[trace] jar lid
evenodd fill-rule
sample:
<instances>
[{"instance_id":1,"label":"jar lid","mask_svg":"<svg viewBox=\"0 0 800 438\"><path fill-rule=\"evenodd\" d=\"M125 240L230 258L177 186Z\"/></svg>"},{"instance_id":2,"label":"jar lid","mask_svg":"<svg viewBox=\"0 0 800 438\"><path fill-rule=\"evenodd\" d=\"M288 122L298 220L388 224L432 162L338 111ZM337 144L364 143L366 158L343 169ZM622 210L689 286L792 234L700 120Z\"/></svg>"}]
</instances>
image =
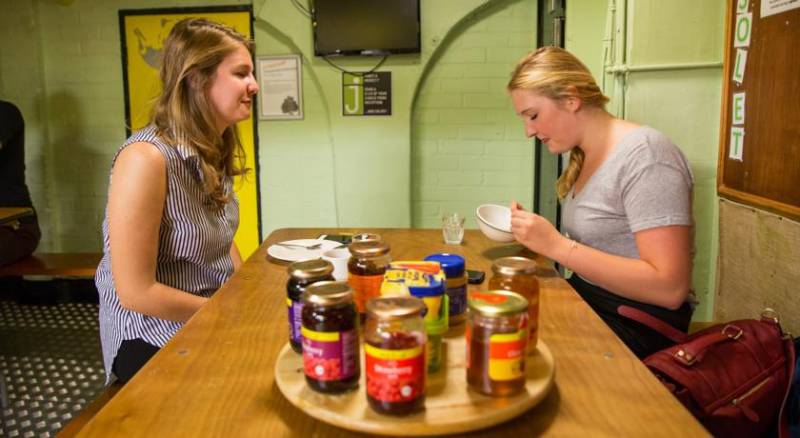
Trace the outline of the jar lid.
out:
<instances>
[{"instance_id":1,"label":"jar lid","mask_svg":"<svg viewBox=\"0 0 800 438\"><path fill-rule=\"evenodd\" d=\"M329 261L321 259L313 259L309 260L295 261L288 266L288 272L290 276L300 279L308 279L324 277L330 275L334 269L333 265Z\"/></svg>"},{"instance_id":2,"label":"jar lid","mask_svg":"<svg viewBox=\"0 0 800 438\"><path fill-rule=\"evenodd\" d=\"M528 302L526 298L519 294L514 292L501 290L494 290L486 292L473 292L469 294L468 303L469 309L475 311L481 315L487 317L497 317L508 316L524 312L528 309Z\"/></svg>"},{"instance_id":3,"label":"jar lid","mask_svg":"<svg viewBox=\"0 0 800 438\"><path fill-rule=\"evenodd\" d=\"M374 233L360 233L355 235L351 237L351 242L376 241L381 241L383 240L381 235Z\"/></svg>"},{"instance_id":4,"label":"jar lid","mask_svg":"<svg viewBox=\"0 0 800 438\"><path fill-rule=\"evenodd\" d=\"M359 241L351 243L348 248L352 255L359 257L374 257L386 254L389 252L390 247L385 241Z\"/></svg>"},{"instance_id":5,"label":"jar lid","mask_svg":"<svg viewBox=\"0 0 800 438\"><path fill-rule=\"evenodd\" d=\"M439 262L442 268L445 272L446 277L451 278L457 278L463 276L465 268L465 262L464 258L457 254L447 253L436 253L425 257L424 261L434 261Z\"/></svg>"},{"instance_id":6,"label":"jar lid","mask_svg":"<svg viewBox=\"0 0 800 438\"><path fill-rule=\"evenodd\" d=\"M353 292L346 282L322 281L311 284L307 287L303 295L303 303L311 303L324 306L330 306L347 303L353 301Z\"/></svg>"},{"instance_id":7,"label":"jar lid","mask_svg":"<svg viewBox=\"0 0 800 438\"><path fill-rule=\"evenodd\" d=\"M419 298L408 296L390 296L388 297L377 297L367 301L366 308L368 317L376 317L380 319L400 319L420 315L425 308L424 302Z\"/></svg>"},{"instance_id":8,"label":"jar lid","mask_svg":"<svg viewBox=\"0 0 800 438\"><path fill-rule=\"evenodd\" d=\"M504 257L496 259L493 264L492 267L493 272L503 275L508 275L527 274L529 275L537 273L537 265L535 261L524 257L515 256L511 257Z\"/></svg>"}]
</instances>

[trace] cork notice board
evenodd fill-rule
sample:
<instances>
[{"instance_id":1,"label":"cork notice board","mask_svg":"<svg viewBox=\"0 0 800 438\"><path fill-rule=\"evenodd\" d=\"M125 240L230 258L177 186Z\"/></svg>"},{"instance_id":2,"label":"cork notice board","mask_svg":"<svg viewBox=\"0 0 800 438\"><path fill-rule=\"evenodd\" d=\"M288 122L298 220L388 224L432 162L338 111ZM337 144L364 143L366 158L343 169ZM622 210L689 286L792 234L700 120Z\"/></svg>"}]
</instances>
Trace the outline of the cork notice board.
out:
<instances>
[{"instance_id":1,"label":"cork notice board","mask_svg":"<svg viewBox=\"0 0 800 438\"><path fill-rule=\"evenodd\" d=\"M725 54L723 76L723 95L717 185L720 196L800 220L800 0L729 0L726 18Z\"/></svg>"}]
</instances>

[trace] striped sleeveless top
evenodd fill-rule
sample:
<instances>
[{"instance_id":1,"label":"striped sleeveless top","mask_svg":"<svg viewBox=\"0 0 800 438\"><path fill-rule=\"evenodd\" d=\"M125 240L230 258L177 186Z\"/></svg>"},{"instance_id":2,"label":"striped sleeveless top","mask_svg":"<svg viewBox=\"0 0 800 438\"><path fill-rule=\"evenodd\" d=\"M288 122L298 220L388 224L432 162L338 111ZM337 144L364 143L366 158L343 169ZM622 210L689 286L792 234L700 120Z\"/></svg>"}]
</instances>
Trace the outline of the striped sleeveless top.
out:
<instances>
[{"instance_id":1,"label":"striped sleeveless top","mask_svg":"<svg viewBox=\"0 0 800 438\"><path fill-rule=\"evenodd\" d=\"M205 204L206 197L202 189L202 173L199 164L200 158L194 149L184 145L170 146L157 137L155 127L151 125L131 136L114 156L114 163L123 149L134 142L146 142L154 145L166 159L167 192L159 232L155 281L195 295L209 297L234 273L230 250L239 219L239 209L236 197L221 210ZM160 319L124 309L121 305L115 290L111 265L108 226L108 212L107 207L102 227L104 253L96 273L95 280L100 299L99 322L105 370L108 380L111 375L111 367L123 340L139 338L155 346L163 347L184 323ZM232 179L228 178L224 183L225 191L232 191Z\"/></svg>"}]
</instances>

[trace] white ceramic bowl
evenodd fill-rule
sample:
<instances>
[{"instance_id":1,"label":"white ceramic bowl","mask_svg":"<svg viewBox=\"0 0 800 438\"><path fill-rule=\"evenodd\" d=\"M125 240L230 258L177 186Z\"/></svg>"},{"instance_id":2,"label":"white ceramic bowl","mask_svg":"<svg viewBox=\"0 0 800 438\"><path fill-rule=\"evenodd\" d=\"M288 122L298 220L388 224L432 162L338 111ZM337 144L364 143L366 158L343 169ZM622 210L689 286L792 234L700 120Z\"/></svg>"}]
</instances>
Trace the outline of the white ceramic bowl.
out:
<instances>
[{"instance_id":1,"label":"white ceramic bowl","mask_svg":"<svg viewBox=\"0 0 800 438\"><path fill-rule=\"evenodd\" d=\"M515 240L513 235L510 230L511 228L511 210L507 207L494 204L485 204L478 207L476 211L480 230L489 238L495 241L504 242L510 242Z\"/></svg>"}]
</instances>

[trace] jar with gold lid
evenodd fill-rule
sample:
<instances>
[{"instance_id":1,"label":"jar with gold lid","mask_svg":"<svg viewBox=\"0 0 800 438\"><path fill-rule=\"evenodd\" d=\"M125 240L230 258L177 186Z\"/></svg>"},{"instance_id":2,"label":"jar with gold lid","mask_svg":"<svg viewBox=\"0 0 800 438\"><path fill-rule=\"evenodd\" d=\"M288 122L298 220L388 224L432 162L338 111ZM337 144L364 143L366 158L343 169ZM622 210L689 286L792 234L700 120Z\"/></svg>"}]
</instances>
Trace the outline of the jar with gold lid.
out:
<instances>
[{"instance_id":1,"label":"jar with gold lid","mask_svg":"<svg viewBox=\"0 0 800 438\"><path fill-rule=\"evenodd\" d=\"M489 290L506 290L518 293L528 299L528 354L535 351L538 338L539 300L539 282L536 276L537 266L535 260L523 257L515 256L513 257L504 257L496 259L492 266L493 275L488 284Z\"/></svg>"},{"instance_id":2,"label":"jar with gold lid","mask_svg":"<svg viewBox=\"0 0 800 438\"><path fill-rule=\"evenodd\" d=\"M524 297L514 292L497 290L486 292L472 292L468 300L468 314L466 331L467 359L466 369L468 385L474 390L490 396L509 396L519 392L525 387L525 357L527 308L528 304Z\"/></svg>"},{"instance_id":3,"label":"jar with gold lid","mask_svg":"<svg viewBox=\"0 0 800 438\"><path fill-rule=\"evenodd\" d=\"M325 393L337 393L356 388L360 377L358 317L353 301L353 292L345 282L320 281L307 287L303 297L302 324L302 348L304 372L307 384L314 390Z\"/></svg>"},{"instance_id":4,"label":"jar with gold lid","mask_svg":"<svg viewBox=\"0 0 800 438\"><path fill-rule=\"evenodd\" d=\"M313 259L293 262L289 265L288 270L289 278L286 285L287 293L288 320L289 326L289 339L291 347L295 352L300 353L302 350L301 331L302 323L302 296L308 286L319 281L333 281L333 265L328 261L320 259Z\"/></svg>"},{"instance_id":5,"label":"jar with gold lid","mask_svg":"<svg viewBox=\"0 0 800 438\"><path fill-rule=\"evenodd\" d=\"M381 240L355 241L348 246L351 256L348 262L348 283L354 292L355 303L360 314L366 314L366 302L370 299L379 296L384 275L391 261L389 254L390 246Z\"/></svg>"},{"instance_id":6,"label":"jar with gold lid","mask_svg":"<svg viewBox=\"0 0 800 438\"><path fill-rule=\"evenodd\" d=\"M405 415L420 411L424 408L426 372L426 333L422 315L425 305L421 299L409 296L390 296L376 298L367 302L367 317L364 334L366 388L368 403L376 412L392 415Z\"/></svg>"}]
</instances>

